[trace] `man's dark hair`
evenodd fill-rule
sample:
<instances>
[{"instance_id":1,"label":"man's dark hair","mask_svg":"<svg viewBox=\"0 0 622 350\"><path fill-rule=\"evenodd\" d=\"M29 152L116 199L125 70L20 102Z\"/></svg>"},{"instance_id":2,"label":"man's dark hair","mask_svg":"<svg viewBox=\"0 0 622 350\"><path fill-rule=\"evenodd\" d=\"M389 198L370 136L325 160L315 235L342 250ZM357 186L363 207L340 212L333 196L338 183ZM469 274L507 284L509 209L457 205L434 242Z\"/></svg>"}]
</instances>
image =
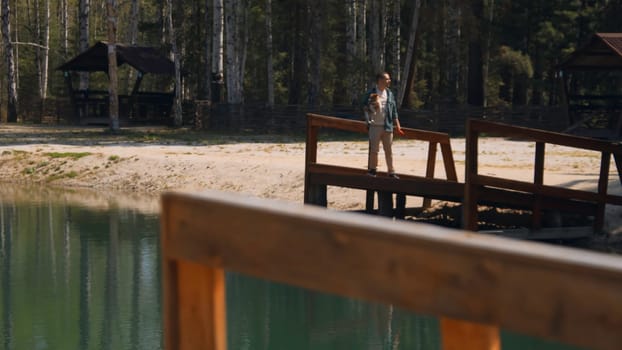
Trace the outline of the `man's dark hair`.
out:
<instances>
[{"instance_id":1,"label":"man's dark hair","mask_svg":"<svg viewBox=\"0 0 622 350\"><path fill-rule=\"evenodd\" d=\"M381 79L384 79L384 76L385 74L390 76L390 74L388 72L384 71L380 72L379 71L376 75L376 82Z\"/></svg>"}]
</instances>

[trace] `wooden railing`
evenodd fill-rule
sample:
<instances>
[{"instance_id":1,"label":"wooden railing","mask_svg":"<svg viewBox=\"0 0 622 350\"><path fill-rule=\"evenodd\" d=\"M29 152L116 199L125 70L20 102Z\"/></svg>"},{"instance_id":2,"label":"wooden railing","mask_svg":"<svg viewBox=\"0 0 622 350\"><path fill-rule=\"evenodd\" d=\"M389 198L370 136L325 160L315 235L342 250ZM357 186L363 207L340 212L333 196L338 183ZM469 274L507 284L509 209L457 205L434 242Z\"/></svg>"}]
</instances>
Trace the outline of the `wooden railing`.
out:
<instances>
[{"instance_id":1,"label":"wooden railing","mask_svg":"<svg viewBox=\"0 0 622 350\"><path fill-rule=\"evenodd\" d=\"M614 156L618 172L622 173L622 144L581 137L473 119L467 122L464 210L464 228L477 231L477 203L488 200L493 200L525 206L532 211L532 229L540 229L543 209L561 210L594 216L593 232L603 231L605 204L622 205L622 196L607 194L611 156ZM510 137L515 140L535 141L535 151L533 183L478 174L478 140L480 135ZM545 157L545 147L546 143L550 144L595 151L601 153L601 162L598 181L597 192L593 192L546 185L543 185Z\"/></svg>"},{"instance_id":2,"label":"wooden railing","mask_svg":"<svg viewBox=\"0 0 622 350\"><path fill-rule=\"evenodd\" d=\"M307 127L305 173L305 190L304 199L306 203L326 205L326 184L333 184L346 187L366 189L373 188L381 193L398 193L398 202L405 201L404 193L400 193L393 188L400 188L406 193L406 182L415 182L426 184L418 187L422 192L431 187L438 188L440 195L451 196L456 186L438 186L438 181L434 182L437 149L440 145L447 181L457 183L457 177L449 135L445 133L406 128L401 128L404 132L403 138L428 142L428 155L425 178L402 176L405 181L396 186L395 182L380 179L360 178L366 173L366 169L356 169L340 166L330 166L317 163L318 139L319 129L324 128L342 130L360 133L368 133L365 122L312 114L307 114ZM368 190L366 207L368 211L373 204L373 191ZM423 207L428 207L430 203L430 198L424 198ZM379 206L384 206L379 199ZM318 181L313 181L314 176Z\"/></svg>"},{"instance_id":3,"label":"wooden railing","mask_svg":"<svg viewBox=\"0 0 622 350\"><path fill-rule=\"evenodd\" d=\"M226 349L225 269L269 280L349 297L390 304L415 312L440 317L443 349L496 349L500 347L498 327L517 332L593 349L619 349L622 340L622 257L489 236L428 225L395 221L353 213L342 213L312 206L295 205L212 192L201 195L167 193L162 196L162 246L164 297L164 330L165 346L167 350Z\"/></svg>"}]
</instances>

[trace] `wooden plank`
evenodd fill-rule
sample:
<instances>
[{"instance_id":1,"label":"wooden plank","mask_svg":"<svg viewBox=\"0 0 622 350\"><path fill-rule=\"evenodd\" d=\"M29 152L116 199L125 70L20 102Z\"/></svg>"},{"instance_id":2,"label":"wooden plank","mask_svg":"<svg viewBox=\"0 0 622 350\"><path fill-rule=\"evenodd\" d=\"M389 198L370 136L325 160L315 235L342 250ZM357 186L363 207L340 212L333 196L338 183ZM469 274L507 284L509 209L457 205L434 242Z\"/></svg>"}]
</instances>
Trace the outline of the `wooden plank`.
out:
<instances>
[{"instance_id":1,"label":"wooden plank","mask_svg":"<svg viewBox=\"0 0 622 350\"><path fill-rule=\"evenodd\" d=\"M312 164L317 162L317 153L318 131L317 127L312 126L311 119L307 119L307 132L306 136L305 157L305 171L304 194L304 203L310 203L311 199L311 191L309 179L309 168Z\"/></svg>"},{"instance_id":2,"label":"wooden plank","mask_svg":"<svg viewBox=\"0 0 622 350\"><path fill-rule=\"evenodd\" d=\"M175 208L165 213L165 229L173 239L163 239L164 258L170 260L184 260L311 289L391 304L416 312L496 325L508 330L596 349L618 349L622 338L622 261L620 257L566 248L455 231L435 226L394 221L352 213L342 213L309 206L305 207L213 192L200 195L168 193L163 195L163 208Z\"/></svg>"},{"instance_id":3,"label":"wooden plank","mask_svg":"<svg viewBox=\"0 0 622 350\"><path fill-rule=\"evenodd\" d=\"M428 146L428 151L426 171L426 178L434 178L435 168L436 163L437 143L430 142ZM429 208L431 205L431 198L424 198L422 206L424 208Z\"/></svg>"},{"instance_id":4,"label":"wooden plank","mask_svg":"<svg viewBox=\"0 0 622 350\"><path fill-rule=\"evenodd\" d=\"M165 349L182 350L207 349L226 350L226 331L225 278L224 270L194 263L181 259L174 258L169 254L168 243L177 239L175 231L170 224L175 220L176 214L175 208L163 202L162 227L162 245L164 300L163 319L165 335L164 339Z\"/></svg>"},{"instance_id":5,"label":"wooden plank","mask_svg":"<svg viewBox=\"0 0 622 350\"><path fill-rule=\"evenodd\" d=\"M478 200L478 184L473 181L478 175L478 134L472 127L472 123L468 122L466 129L465 162L465 181L463 207L463 221L462 225L464 229L472 231L477 231L478 227L478 210L477 206Z\"/></svg>"},{"instance_id":6,"label":"wooden plank","mask_svg":"<svg viewBox=\"0 0 622 350\"><path fill-rule=\"evenodd\" d=\"M596 216L594 222L594 231L600 233L602 230L604 224L605 210L605 205L607 200L607 196L608 178L610 166L611 158L611 153L606 152L602 152L601 157L601 162L599 179L598 184L598 198Z\"/></svg>"},{"instance_id":7,"label":"wooden plank","mask_svg":"<svg viewBox=\"0 0 622 350\"><path fill-rule=\"evenodd\" d=\"M485 133L491 136L501 136L517 138L521 138L525 140L555 144L563 146L599 151L606 151L612 153L622 153L622 144L589 138L535 129L528 128L493 122L475 119L470 119L468 123L474 132Z\"/></svg>"},{"instance_id":8,"label":"wooden plank","mask_svg":"<svg viewBox=\"0 0 622 350\"><path fill-rule=\"evenodd\" d=\"M412 195L437 199L446 199L452 201L461 201L464 190L464 184L435 179L429 179L422 177L408 177L400 175L399 180L383 176L371 177L364 175L347 175L328 173L319 173L311 172L309 176L311 184L323 184L363 190L371 190L384 191L396 193L403 193L407 195Z\"/></svg>"},{"instance_id":9,"label":"wooden plank","mask_svg":"<svg viewBox=\"0 0 622 350\"><path fill-rule=\"evenodd\" d=\"M598 202L601 197L598 193L580 190L563 188L554 186L542 185L536 185L531 183L520 181L507 179L484 175L478 175L472 179L472 183L483 186L490 186L538 194L544 196L555 197L569 199L575 199L594 202ZM603 195L607 203L618 205L622 205L622 196L612 195Z\"/></svg>"},{"instance_id":10,"label":"wooden plank","mask_svg":"<svg viewBox=\"0 0 622 350\"><path fill-rule=\"evenodd\" d=\"M450 143L449 142L445 144L440 144L441 151L442 153L445 170L446 172L447 180L452 181L458 181L457 176L453 154Z\"/></svg>"},{"instance_id":11,"label":"wooden plank","mask_svg":"<svg viewBox=\"0 0 622 350\"><path fill-rule=\"evenodd\" d=\"M367 125L362 121L358 121L321 115L309 113L307 115L307 119L312 127L321 127L363 133L367 133ZM449 135L445 133L409 128L402 128L405 134L403 137L410 139L414 139L419 140L444 144L449 144Z\"/></svg>"},{"instance_id":12,"label":"wooden plank","mask_svg":"<svg viewBox=\"0 0 622 350\"><path fill-rule=\"evenodd\" d=\"M536 147L534 165L534 184L539 186L543 185L544 171L545 145L545 143L541 142L536 142ZM532 214L532 228L536 229L540 228L541 224L542 217L541 212L542 200L540 195L535 195L535 200L533 201Z\"/></svg>"},{"instance_id":13,"label":"wooden plank","mask_svg":"<svg viewBox=\"0 0 622 350\"><path fill-rule=\"evenodd\" d=\"M440 325L442 340L442 350L501 350L501 344L498 327L494 326L466 322L448 318L441 318Z\"/></svg>"}]
</instances>

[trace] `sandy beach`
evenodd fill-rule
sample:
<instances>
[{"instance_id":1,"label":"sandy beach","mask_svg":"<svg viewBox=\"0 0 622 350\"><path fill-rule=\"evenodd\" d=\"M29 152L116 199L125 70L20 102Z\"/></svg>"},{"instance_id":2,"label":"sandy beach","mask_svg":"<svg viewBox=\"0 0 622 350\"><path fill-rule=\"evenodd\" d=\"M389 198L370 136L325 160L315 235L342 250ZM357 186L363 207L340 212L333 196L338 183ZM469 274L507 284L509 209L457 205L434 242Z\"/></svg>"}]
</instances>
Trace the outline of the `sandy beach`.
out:
<instances>
[{"instance_id":1,"label":"sandy beach","mask_svg":"<svg viewBox=\"0 0 622 350\"><path fill-rule=\"evenodd\" d=\"M186 141L107 139L101 129L44 128L24 126L2 125L0 131L0 181L5 191L10 191L10 184L41 185L69 190L85 189L133 197L140 201L151 197L155 203L160 192L169 190L200 191L210 189L290 202L303 203L305 143L300 140L272 142L269 137L249 142L202 142L202 134ZM544 183L595 191L601 155L596 152L547 145ZM533 177L534 144L497 138L482 138L479 143L480 161L480 173L520 180L531 181ZM318 147L318 162L366 168L367 154L367 142L361 141L321 141ZM394 146L394 161L398 173L424 175L428 144L420 141L396 139ZM360 209L364 207L365 193L361 191L329 187L328 198L330 209ZM459 181L464 181L464 138L456 138L451 141ZM622 209L608 207L606 229L615 234L622 229ZM609 193L622 193L616 167L611 165ZM441 153L437 152L436 177L445 178ZM379 170L386 170L381 150ZM409 198L408 205L416 204L417 198ZM80 136L66 139L63 135ZM149 204L153 209L158 204Z\"/></svg>"}]
</instances>

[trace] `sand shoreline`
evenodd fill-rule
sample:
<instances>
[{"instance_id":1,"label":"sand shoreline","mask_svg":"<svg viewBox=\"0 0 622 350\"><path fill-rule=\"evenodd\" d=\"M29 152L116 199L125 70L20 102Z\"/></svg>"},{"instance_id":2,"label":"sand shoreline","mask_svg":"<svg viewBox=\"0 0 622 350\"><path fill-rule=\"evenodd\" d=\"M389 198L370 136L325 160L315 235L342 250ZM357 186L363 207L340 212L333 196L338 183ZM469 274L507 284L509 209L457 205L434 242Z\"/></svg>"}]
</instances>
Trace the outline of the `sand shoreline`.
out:
<instances>
[{"instance_id":1,"label":"sand shoreline","mask_svg":"<svg viewBox=\"0 0 622 350\"><path fill-rule=\"evenodd\" d=\"M177 190L199 192L207 189L238 193L244 195L299 203L303 202L305 142L250 142L203 144L195 142L178 143L138 142L111 142L98 140L99 133L94 133L81 141L63 142L61 138L49 139L41 137L41 129L1 126L0 134L0 182L5 184L40 185L66 189L87 189L99 192L118 192L140 198L157 198L162 191ZM547 148L544 183L591 190L596 188L600 158L599 153L553 146ZM534 147L530 143L511 141L500 138L483 138L480 142L480 173L527 181L533 178L533 161ZM329 141L318 144L318 162L365 168L367 157L367 143L363 141ZM400 139L394 144L394 160L398 173L424 175L427 155L427 143ZM363 209L365 197L363 191L329 187L329 207L337 209ZM459 181L464 180L464 139L452 139L453 154ZM615 233L620 229L622 215L617 207L608 212L608 230ZM621 193L618 176L613 165L610 174L610 193ZM445 178L441 155L438 151L436 177ZM44 128L46 135L54 135L52 131L73 132L67 129ZM382 153L380 159L380 171L385 169ZM28 133L32 133L32 138L23 140ZM22 135L22 139L11 138L16 134Z\"/></svg>"}]
</instances>

